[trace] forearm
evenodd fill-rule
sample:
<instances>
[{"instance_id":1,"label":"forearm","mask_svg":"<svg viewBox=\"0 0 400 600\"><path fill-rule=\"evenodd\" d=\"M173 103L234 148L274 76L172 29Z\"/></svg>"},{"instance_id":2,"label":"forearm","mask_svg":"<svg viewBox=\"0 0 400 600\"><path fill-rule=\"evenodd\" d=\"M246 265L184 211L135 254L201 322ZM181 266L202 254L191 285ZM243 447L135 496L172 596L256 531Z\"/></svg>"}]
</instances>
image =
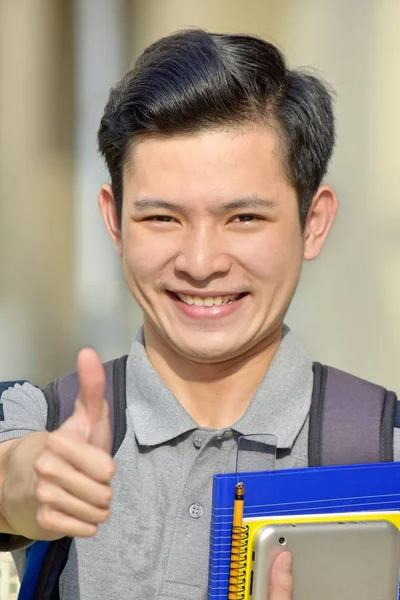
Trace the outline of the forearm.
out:
<instances>
[{"instance_id":1,"label":"forearm","mask_svg":"<svg viewBox=\"0 0 400 600\"><path fill-rule=\"evenodd\" d=\"M9 523L6 519L3 514L0 513L0 535L4 533L16 534L15 530L14 529Z\"/></svg>"},{"instance_id":2,"label":"forearm","mask_svg":"<svg viewBox=\"0 0 400 600\"><path fill-rule=\"evenodd\" d=\"M49 434L47 432L30 434L15 441L8 450L4 464L4 471L0 494L1 510L0 528L2 532L11 533L33 539L48 539L49 533L38 525L36 517L38 506L35 496L36 475L34 467L36 461L42 452Z\"/></svg>"}]
</instances>

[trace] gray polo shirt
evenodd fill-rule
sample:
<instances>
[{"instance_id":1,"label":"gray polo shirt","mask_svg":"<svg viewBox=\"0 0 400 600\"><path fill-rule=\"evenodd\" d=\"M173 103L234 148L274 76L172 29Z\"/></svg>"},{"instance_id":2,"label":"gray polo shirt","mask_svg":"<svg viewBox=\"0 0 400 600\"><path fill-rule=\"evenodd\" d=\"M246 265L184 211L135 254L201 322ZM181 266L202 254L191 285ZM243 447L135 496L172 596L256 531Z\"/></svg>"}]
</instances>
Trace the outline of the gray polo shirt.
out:
<instances>
[{"instance_id":1,"label":"gray polo shirt","mask_svg":"<svg viewBox=\"0 0 400 600\"><path fill-rule=\"evenodd\" d=\"M102 525L94 539L75 538L60 583L60 600L121 600L205 600L207 591L208 557L213 474L235 470L237 436L264 432L277 436L277 468L294 468L307 466L308 419L313 379L311 360L286 327L284 337L269 369L243 417L231 427L219 431L198 427L153 369L145 352L141 334L133 344L127 361L127 434L115 458L117 469L113 482L114 496L110 520ZM5 392L2 398L5 420L0 423L0 441L45 429L47 411L46 402L41 392L28 383ZM16 551L16 563L21 567L24 551Z\"/></svg>"}]
</instances>

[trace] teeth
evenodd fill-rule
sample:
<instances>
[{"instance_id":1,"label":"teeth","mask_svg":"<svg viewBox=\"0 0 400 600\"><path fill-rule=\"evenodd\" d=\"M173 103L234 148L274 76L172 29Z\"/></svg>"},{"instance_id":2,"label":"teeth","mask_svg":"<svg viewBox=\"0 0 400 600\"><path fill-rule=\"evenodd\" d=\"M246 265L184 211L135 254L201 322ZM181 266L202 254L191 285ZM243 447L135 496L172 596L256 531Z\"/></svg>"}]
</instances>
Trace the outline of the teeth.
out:
<instances>
[{"instance_id":1,"label":"teeth","mask_svg":"<svg viewBox=\"0 0 400 600\"><path fill-rule=\"evenodd\" d=\"M177 293L176 295L185 303L189 305L202 306L210 307L213 306L220 306L231 301L237 301L238 295L211 297L202 298L194 296L190 296L185 294L181 294Z\"/></svg>"},{"instance_id":2,"label":"teeth","mask_svg":"<svg viewBox=\"0 0 400 600\"><path fill-rule=\"evenodd\" d=\"M209 297L207 298L205 298L203 302L204 306L213 306L215 303L213 298Z\"/></svg>"}]
</instances>

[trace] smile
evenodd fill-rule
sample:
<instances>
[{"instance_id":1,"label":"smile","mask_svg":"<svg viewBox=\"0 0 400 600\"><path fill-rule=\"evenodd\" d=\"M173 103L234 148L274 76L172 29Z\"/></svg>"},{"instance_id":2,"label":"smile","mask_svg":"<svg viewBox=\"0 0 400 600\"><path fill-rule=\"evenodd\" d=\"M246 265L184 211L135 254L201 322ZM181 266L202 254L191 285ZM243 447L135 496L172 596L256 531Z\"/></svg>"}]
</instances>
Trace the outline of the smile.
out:
<instances>
[{"instance_id":1,"label":"smile","mask_svg":"<svg viewBox=\"0 0 400 600\"><path fill-rule=\"evenodd\" d=\"M228 295L216 296L217 297L210 296L202 298L198 296L193 296L185 294L175 293L174 295L183 302L188 305L192 305L200 307L206 307L219 306L230 303L235 302L239 300L245 295L244 293L232 295Z\"/></svg>"}]
</instances>

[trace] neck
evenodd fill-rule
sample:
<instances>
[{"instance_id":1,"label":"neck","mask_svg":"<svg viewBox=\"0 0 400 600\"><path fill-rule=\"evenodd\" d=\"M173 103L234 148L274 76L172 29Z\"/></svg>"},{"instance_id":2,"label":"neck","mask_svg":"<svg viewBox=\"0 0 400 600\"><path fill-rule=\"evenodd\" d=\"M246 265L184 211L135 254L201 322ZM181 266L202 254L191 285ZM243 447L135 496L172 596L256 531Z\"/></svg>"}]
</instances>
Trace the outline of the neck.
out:
<instances>
[{"instance_id":1,"label":"neck","mask_svg":"<svg viewBox=\"0 0 400 600\"><path fill-rule=\"evenodd\" d=\"M282 339L282 323L267 337L242 355L216 363L202 363L186 358L165 343L151 326L145 325L144 330L147 355L153 367L176 398L199 426L218 430L231 426L240 419L248 407L251 400L267 371Z\"/></svg>"}]
</instances>

